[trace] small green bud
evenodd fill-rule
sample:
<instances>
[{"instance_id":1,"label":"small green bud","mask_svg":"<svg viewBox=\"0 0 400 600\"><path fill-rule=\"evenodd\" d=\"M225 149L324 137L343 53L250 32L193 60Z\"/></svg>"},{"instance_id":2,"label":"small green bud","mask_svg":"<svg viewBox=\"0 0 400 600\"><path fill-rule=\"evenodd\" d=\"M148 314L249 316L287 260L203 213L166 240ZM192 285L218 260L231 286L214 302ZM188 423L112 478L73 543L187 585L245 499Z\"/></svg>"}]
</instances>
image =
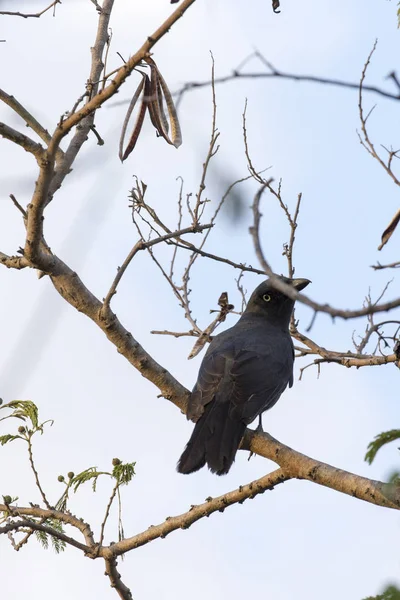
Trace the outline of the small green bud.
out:
<instances>
[{"instance_id":1,"label":"small green bud","mask_svg":"<svg viewBox=\"0 0 400 600\"><path fill-rule=\"evenodd\" d=\"M68 471L68 475L67 473L69 479L72 479L74 476L74 472L70 471L69 473Z\"/></svg>"},{"instance_id":2,"label":"small green bud","mask_svg":"<svg viewBox=\"0 0 400 600\"><path fill-rule=\"evenodd\" d=\"M3 500L6 505L10 504L12 501L12 497L8 495L4 495L6 496L3 496Z\"/></svg>"},{"instance_id":3,"label":"small green bud","mask_svg":"<svg viewBox=\"0 0 400 600\"><path fill-rule=\"evenodd\" d=\"M18 427L18 431L21 435L22 434L26 433L26 428L24 426L20 426Z\"/></svg>"},{"instance_id":4,"label":"small green bud","mask_svg":"<svg viewBox=\"0 0 400 600\"><path fill-rule=\"evenodd\" d=\"M112 463L113 466L117 466L121 464L121 460L117 458L113 458Z\"/></svg>"},{"instance_id":5,"label":"small green bud","mask_svg":"<svg viewBox=\"0 0 400 600\"><path fill-rule=\"evenodd\" d=\"M0 405L4 404L3 403L3 399L1 397L0 399Z\"/></svg>"},{"instance_id":6,"label":"small green bud","mask_svg":"<svg viewBox=\"0 0 400 600\"><path fill-rule=\"evenodd\" d=\"M57 479L58 479L59 482L64 482L65 480L64 476L63 475L59 475Z\"/></svg>"}]
</instances>

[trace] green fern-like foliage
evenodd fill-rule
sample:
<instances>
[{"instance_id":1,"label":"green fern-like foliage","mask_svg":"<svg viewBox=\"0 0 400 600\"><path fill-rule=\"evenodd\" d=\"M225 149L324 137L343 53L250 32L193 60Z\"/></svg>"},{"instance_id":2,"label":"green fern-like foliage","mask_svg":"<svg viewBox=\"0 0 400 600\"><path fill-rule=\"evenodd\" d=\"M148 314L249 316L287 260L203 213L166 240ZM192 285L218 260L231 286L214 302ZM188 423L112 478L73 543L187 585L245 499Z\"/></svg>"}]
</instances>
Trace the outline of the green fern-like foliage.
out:
<instances>
[{"instance_id":1,"label":"green fern-like foliage","mask_svg":"<svg viewBox=\"0 0 400 600\"><path fill-rule=\"evenodd\" d=\"M373 441L370 442L368 446L368 450L365 456L365 460L371 465L375 458L378 451L385 445L400 438L400 430L394 429L389 431L383 432L375 437Z\"/></svg>"},{"instance_id":2,"label":"green fern-like foliage","mask_svg":"<svg viewBox=\"0 0 400 600\"><path fill-rule=\"evenodd\" d=\"M8 434L7 434L0 436L0 445L3 446L9 442L10 442L16 439L22 439L21 436Z\"/></svg>"},{"instance_id":3,"label":"green fern-like foliage","mask_svg":"<svg viewBox=\"0 0 400 600\"><path fill-rule=\"evenodd\" d=\"M53 548L57 554L65 550L66 546L66 542L44 531L36 530L35 533L36 538L43 548L46 550L49 548L49 537ZM56 531L60 533L64 532L61 522L55 519L47 519L42 524L52 528Z\"/></svg>"},{"instance_id":4,"label":"green fern-like foliage","mask_svg":"<svg viewBox=\"0 0 400 600\"><path fill-rule=\"evenodd\" d=\"M384 590L384 592L383 593L377 596L365 598L364 600L400 600L400 591L396 586L390 585Z\"/></svg>"},{"instance_id":5,"label":"green fern-like foliage","mask_svg":"<svg viewBox=\"0 0 400 600\"><path fill-rule=\"evenodd\" d=\"M34 532L37 540L44 549L47 550L49 545L48 539L48 535L46 532L39 530L38 530Z\"/></svg>"},{"instance_id":6,"label":"green fern-like foliage","mask_svg":"<svg viewBox=\"0 0 400 600\"><path fill-rule=\"evenodd\" d=\"M48 423L53 424L53 420L47 420L40 424L39 419L38 408L35 403L29 400L15 400L0 406L0 411L5 409L11 412L0 418L0 421L4 421L8 419L16 419L24 421L27 425L18 427L18 434L7 434L0 436L0 444L4 445L16 439L21 439L27 441L29 441L33 434L39 432L43 435L43 428Z\"/></svg>"},{"instance_id":7,"label":"green fern-like foliage","mask_svg":"<svg viewBox=\"0 0 400 600\"><path fill-rule=\"evenodd\" d=\"M96 488L98 479L101 475L106 475L110 476L110 473L106 472L97 471L97 467L91 467L87 469L76 475L71 479L70 484L73 488L73 491L76 493L80 486L89 481L92 481L92 486L93 492L96 492Z\"/></svg>"},{"instance_id":8,"label":"green fern-like foliage","mask_svg":"<svg viewBox=\"0 0 400 600\"><path fill-rule=\"evenodd\" d=\"M129 463L125 463L119 462L118 464L114 464L114 469L113 467L112 475L117 481L121 485L127 485L132 479L135 474L135 462Z\"/></svg>"}]
</instances>

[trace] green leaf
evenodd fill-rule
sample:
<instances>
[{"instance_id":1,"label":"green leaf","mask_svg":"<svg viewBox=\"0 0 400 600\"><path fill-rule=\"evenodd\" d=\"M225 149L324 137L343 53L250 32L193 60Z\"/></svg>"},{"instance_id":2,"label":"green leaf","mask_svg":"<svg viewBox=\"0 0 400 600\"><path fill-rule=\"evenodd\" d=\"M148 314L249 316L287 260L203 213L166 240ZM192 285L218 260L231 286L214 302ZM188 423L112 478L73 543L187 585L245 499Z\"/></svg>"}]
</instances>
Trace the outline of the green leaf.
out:
<instances>
[{"instance_id":1,"label":"green leaf","mask_svg":"<svg viewBox=\"0 0 400 600\"><path fill-rule=\"evenodd\" d=\"M53 536L51 536L51 540L53 548L57 554L65 550L66 546L66 542L65 541ZM49 519L47 522L52 528L61 533L64 533L63 527L61 522L57 520L53 519Z\"/></svg>"},{"instance_id":2,"label":"green leaf","mask_svg":"<svg viewBox=\"0 0 400 600\"><path fill-rule=\"evenodd\" d=\"M28 400L15 400L1 406L1 408L11 408L15 411L9 416L26 420L30 420L33 428L36 429L38 426L38 409L36 405L32 401Z\"/></svg>"},{"instance_id":3,"label":"green leaf","mask_svg":"<svg viewBox=\"0 0 400 600\"><path fill-rule=\"evenodd\" d=\"M135 474L134 466L135 468L136 463L134 462L130 463L122 463L115 465L112 472L112 476L122 485L128 484L132 479Z\"/></svg>"},{"instance_id":4,"label":"green leaf","mask_svg":"<svg viewBox=\"0 0 400 600\"><path fill-rule=\"evenodd\" d=\"M36 530L35 533L35 535L38 541L46 551L48 548L48 536L46 532L40 530Z\"/></svg>"},{"instance_id":5,"label":"green leaf","mask_svg":"<svg viewBox=\"0 0 400 600\"><path fill-rule=\"evenodd\" d=\"M400 600L400 591L396 586L390 585L384 590L384 592L383 593L377 596L372 597L364 598L364 600Z\"/></svg>"},{"instance_id":6,"label":"green leaf","mask_svg":"<svg viewBox=\"0 0 400 600\"><path fill-rule=\"evenodd\" d=\"M9 442L10 442L16 439L23 439L19 436L17 435L5 434L7 435L0 436L0 445L3 446Z\"/></svg>"},{"instance_id":7,"label":"green leaf","mask_svg":"<svg viewBox=\"0 0 400 600\"><path fill-rule=\"evenodd\" d=\"M92 486L94 493L96 490L97 480L100 475L106 475L111 476L111 473L105 472L101 472L97 471L97 467L90 467L84 471L74 476L70 481L70 483L73 487L74 494L81 485L89 481L93 480Z\"/></svg>"},{"instance_id":8,"label":"green leaf","mask_svg":"<svg viewBox=\"0 0 400 600\"><path fill-rule=\"evenodd\" d=\"M48 533L43 531L37 530L35 533L37 539L44 549L47 550L49 547L49 537L50 537L53 548L57 554L65 550L66 546L66 542ZM58 532L63 533L64 531L61 522L55 519L46 519L42 524L50 527Z\"/></svg>"},{"instance_id":9,"label":"green leaf","mask_svg":"<svg viewBox=\"0 0 400 600\"><path fill-rule=\"evenodd\" d=\"M380 434L375 437L373 441L369 443L367 452L365 456L365 461L371 464L375 458L378 451L386 444L400 438L400 430L394 429Z\"/></svg>"}]
</instances>

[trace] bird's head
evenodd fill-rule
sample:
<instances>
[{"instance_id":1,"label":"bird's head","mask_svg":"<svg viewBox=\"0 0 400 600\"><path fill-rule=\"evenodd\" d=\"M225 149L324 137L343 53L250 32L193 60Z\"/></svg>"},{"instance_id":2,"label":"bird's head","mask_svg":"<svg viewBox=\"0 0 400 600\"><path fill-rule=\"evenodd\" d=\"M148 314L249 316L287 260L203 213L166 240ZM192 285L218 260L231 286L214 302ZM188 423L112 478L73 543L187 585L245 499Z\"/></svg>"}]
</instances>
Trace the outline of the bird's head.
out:
<instances>
[{"instance_id":1,"label":"bird's head","mask_svg":"<svg viewBox=\"0 0 400 600\"><path fill-rule=\"evenodd\" d=\"M282 292L274 288L271 280L266 280L255 289L250 298L243 316L256 314L256 315L264 316L267 320L287 328L288 326L294 305L294 301ZM310 280L298 278L294 279L290 279L280 275L279 279L283 282L294 287L298 291L303 290L310 282Z\"/></svg>"}]
</instances>

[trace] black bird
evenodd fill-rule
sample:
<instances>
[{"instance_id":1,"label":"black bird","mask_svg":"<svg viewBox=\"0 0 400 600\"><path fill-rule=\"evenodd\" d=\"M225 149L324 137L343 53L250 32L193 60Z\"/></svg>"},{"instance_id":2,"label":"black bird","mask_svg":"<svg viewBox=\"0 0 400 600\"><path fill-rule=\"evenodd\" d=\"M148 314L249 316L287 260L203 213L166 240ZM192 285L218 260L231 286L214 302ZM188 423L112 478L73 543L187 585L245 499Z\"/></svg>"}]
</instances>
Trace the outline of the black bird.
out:
<instances>
[{"instance_id":1,"label":"black bird","mask_svg":"<svg viewBox=\"0 0 400 600\"><path fill-rule=\"evenodd\" d=\"M259 416L261 425L261 414L275 405L285 388L293 384L294 349L289 330L289 323L295 302L279 291L267 280L259 285L252 294L243 315L235 325L214 337L201 364L197 381L189 400L187 418L196 422L192 435L177 465L178 472L188 474L197 471L206 464L212 472L221 475L229 472L247 425ZM299 292L311 282L306 279L289 279L281 276L282 281L292 285Z\"/></svg>"}]
</instances>

